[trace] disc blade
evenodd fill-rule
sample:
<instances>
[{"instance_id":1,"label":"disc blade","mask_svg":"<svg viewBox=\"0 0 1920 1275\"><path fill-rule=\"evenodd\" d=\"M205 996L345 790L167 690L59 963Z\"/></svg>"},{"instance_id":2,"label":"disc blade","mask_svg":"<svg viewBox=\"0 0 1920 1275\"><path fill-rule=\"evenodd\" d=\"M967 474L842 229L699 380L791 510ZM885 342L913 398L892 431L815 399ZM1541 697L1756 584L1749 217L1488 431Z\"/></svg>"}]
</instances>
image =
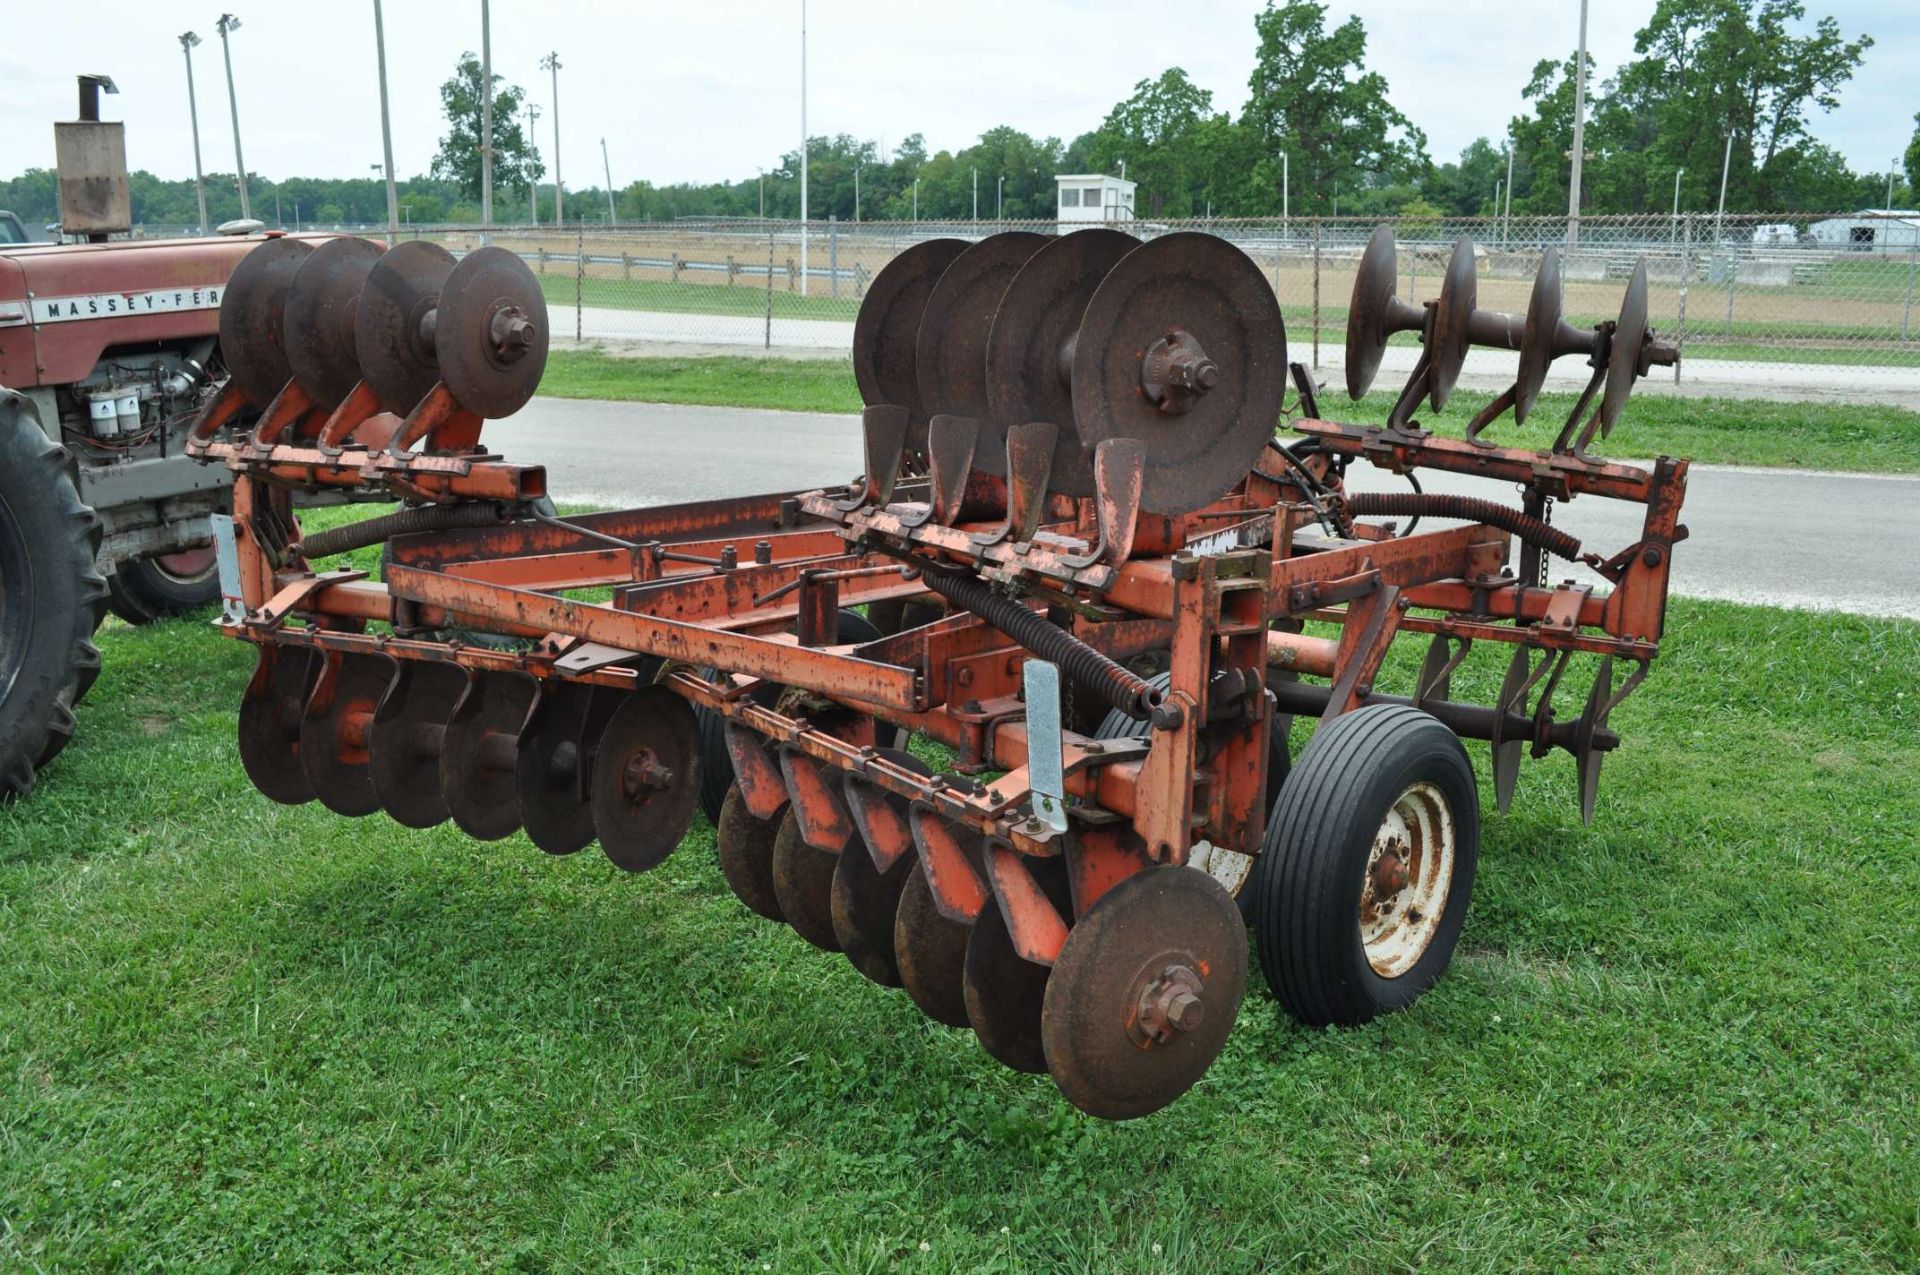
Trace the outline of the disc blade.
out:
<instances>
[{"instance_id":1,"label":"disc blade","mask_svg":"<svg viewBox=\"0 0 1920 1275\"><path fill-rule=\"evenodd\" d=\"M723 875L736 897L752 911L772 921L785 921L773 883L773 857L778 825L773 821L758 819L749 811L737 785L730 785L722 803L716 825L716 843L718 858Z\"/></svg>"},{"instance_id":2,"label":"disc blade","mask_svg":"<svg viewBox=\"0 0 1920 1275\"><path fill-rule=\"evenodd\" d=\"M306 256L293 278L284 309L284 344L292 376L318 406L331 410L344 400L361 378L355 338L359 299L369 273L385 248L369 240L346 235L323 243Z\"/></svg>"},{"instance_id":3,"label":"disc blade","mask_svg":"<svg viewBox=\"0 0 1920 1275\"><path fill-rule=\"evenodd\" d=\"M963 987L964 971L970 928L940 915L922 865L916 859L902 889L895 924L895 955L903 986L918 1007L935 1021L954 1027L969 1027Z\"/></svg>"},{"instance_id":4,"label":"disc blade","mask_svg":"<svg viewBox=\"0 0 1920 1275\"><path fill-rule=\"evenodd\" d=\"M1047 1066L1062 1094L1077 1108L1100 1119L1123 1120L1151 1114L1183 1094L1206 1072L1225 1044L1245 989L1248 939L1238 911L1228 893L1208 875L1179 867L1158 865L1135 874L1107 891L1074 925L1052 970L1044 998L1042 1036ZM1194 1001L1180 1012L1182 1026L1164 1025L1165 1036L1149 1034L1148 1004L1165 1008L1179 988Z\"/></svg>"},{"instance_id":5,"label":"disc blade","mask_svg":"<svg viewBox=\"0 0 1920 1275\"><path fill-rule=\"evenodd\" d=\"M1646 261L1643 256L1637 262L1626 291L1612 340L1602 400L1598 413L1602 437L1606 437L1620 417L1638 375L1639 361L1648 330L1648 286Z\"/></svg>"},{"instance_id":6,"label":"disc blade","mask_svg":"<svg viewBox=\"0 0 1920 1275\"><path fill-rule=\"evenodd\" d=\"M969 245L961 239L923 240L898 254L872 279L857 315L852 343L854 372L864 405L896 404L909 410L908 449L924 452L928 414L921 396L915 363L917 334L927 301L945 270Z\"/></svg>"},{"instance_id":7,"label":"disc blade","mask_svg":"<svg viewBox=\"0 0 1920 1275\"><path fill-rule=\"evenodd\" d=\"M456 265L451 254L434 242L415 240L401 243L383 254L370 270L362 290L355 322L355 350L362 375L387 411L405 416L441 379L433 332L437 319L436 310L443 285Z\"/></svg>"},{"instance_id":8,"label":"disc blade","mask_svg":"<svg viewBox=\"0 0 1920 1275\"><path fill-rule=\"evenodd\" d=\"M928 416L941 413L980 418L983 428L973 464L984 472L1004 476L1006 467L1004 433L1007 422L992 421L986 382L986 346L1002 294L1020 267L1048 242L1048 237L1028 232L1010 232L987 237L953 258L929 297L916 335L915 368L922 404Z\"/></svg>"},{"instance_id":9,"label":"disc blade","mask_svg":"<svg viewBox=\"0 0 1920 1275\"><path fill-rule=\"evenodd\" d=\"M837 857L831 892L831 918L835 943L862 975L884 986L900 986L900 974L894 950L894 934L900 897L916 857L910 848L882 872L863 836L861 819L856 815L854 841ZM930 771L914 754L896 748L877 750L882 758L922 775ZM908 816L908 799L874 789L868 799L887 803L904 829ZM851 794L855 780L849 776L846 787Z\"/></svg>"},{"instance_id":10,"label":"disc blade","mask_svg":"<svg viewBox=\"0 0 1920 1275\"><path fill-rule=\"evenodd\" d=\"M370 737L369 774L382 809L401 826L422 829L436 826L450 818L440 775L440 758L445 729L467 686L467 675L459 665L401 659L394 687L377 708Z\"/></svg>"},{"instance_id":11,"label":"disc blade","mask_svg":"<svg viewBox=\"0 0 1920 1275\"><path fill-rule=\"evenodd\" d=\"M1286 339L1279 305L1264 273L1237 246L1210 235L1182 232L1157 237L1126 256L1107 274L1086 309L1077 338L1072 377L1072 400L1080 441L1089 452L1108 438L1139 439L1147 455L1141 502L1146 511L1172 516L1202 508L1242 481L1275 433L1286 388ZM1143 359L1174 334L1205 353L1218 378L1176 414L1164 411L1143 392Z\"/></svg>"},{"instance_id":12,"label":"disc blade","mask_svg":"<svg viewBox=\"0 0 1920 1275\"><path fill-rule=\"evenodd\" d=\"M1360 260L1348 313L1345 371L1348 393L1355 402L1363 399L1378 372L1390 333L1388 322L1397 283L1397 248L1391 227L1383 224L1372 233Z\"/></svg>"},{"instance_id":13,"label":"disc blade","mask_svg":"<svg viewBox=\"0 0 1920 1275\"><path fill-rule=\"evenodd\" d=\"M459 405L487 420L512 416L530 400L538 386L547 360L550 331L546 303L537 276L517 255L494 245L473 250L460 260L444 284L435 323L435 342L443 381Z\"/></svg>"},{"instance_id":14,"label":"disc blade","mask_svg":"<svg viewBox=\"0 0 1920 1275\"><path fill-rule=\"evenodd\" d=\"M663 686L647 686L629 693L613 712L601 737L592 765L590 787L593 818L603 852L618 868L638 872L658 866L679 844L696 812L699 787L699 746L696 720L688 703Z\"/></svg>"},{"instance_id":15,"label":"disc blade","mask_svg":"<svg viewBox=\"0 0 1920 1275\"><path fill-rule=\"evenodd\" d=\"M330 655L301 719L300 752L302 767L316 796L327 809L344 816L359 817L379 810L379 800L369 773L369 741L374 714L394 682L394 661L383 655L343 652Z\"/></svg>"},{"instance_id":16,"label":"disc blade","mask_svg":"<svg viewBox=\"0 0 1920 1275\"><path fill-rule=\"evenodd\" d=\"M826 951L839 951L832 918L832 887L840 856L806 844L791 806L779 822L773 847L772 878L781 913L798 934L812 945Z\"/></svg>"},{"instance_id":17,"label":"disc blade","mask_svg":"<svg viewBox=\"0 0 1920 1275\"><path fill-rule=\"evenodd\" d=\"M1563 290L1557 250L1550 246L1543 253L1528 305L1516 384L1514 413L1516 424L1523 423L1537 401L1554 355L1554 343L1562 320Z\"/></svg>"},{"instance_id":18,"label":"disc blade","mask_svg":"<svg viewBox=\"0 0 1920 1275\"><path fill-rule=\"evenodd\" d=\"M1498 812L1504 814L1509 810L1516 787L1525 739L1521 737L1506 738L1504 714L1496 715L1494 737L1490 742ZM1525 715L1526 707L1519 693L1532 672L1528 652L1523 648L1516 648L1503 680L1496 705L1501 710Z\"/></svg>"},{"instance_id":19,"label":"disc blade","mask_svg":"<svg viewBox=\"0 0 1920 1275\"><path fill-rule=\"evenodd\" d=\"M990 901L972 927L964 960L963 993L968 1020L988 1054L1015 1071L1037 1074L1048 1069L1042 1041L1043 1006L1050 969L1019 956L998 901ZM1030 867L1058 908L1065 893L1066 877L1060 860L1030 862Z\"/></svg>"},{"instance_id":20,"label":"disc blade","mask_svg":"<svg viewBox=\"0 0 1920 1275\"><path fill-rule=\"evenodd\" d=\"M296 273L314 248L311 242L302 239L279 237L267 240L248 252L234 268L220 301L219 324L220 351L235 384L255 407L265 408L293 376L283 341L285 306Z\"/></svg>"},{"instance_id":21,"label":"disc blade","mask_svg":"<svg viewBox=\"0 0 1920 1275\"><path fill-rule=\"evenodd\" d=\"M593 743L597 742L619 695L582 683L554 682L543 687L518 742L516 777L522 822L529 839L545 853L557 855L575 853L590 844L596 835L587 793Z\"/></svg>"},{"instance_id":22,"label":"disc blade","mask_svg":"<svg viewBox=\"0 0 1920 1275\"><path fill-rule=\"evenodd\" d=\"M482 841L502 839L520 828L521 818L516 782L517 742L536 692L534 679L520 674L488 671L473 673L443 735L440 768L443 793L453 822L466 834Z\"/></svg>"},{"instance_id":23,"label":"disc blade","mask_svg":"<svg viewBox=\"0 0 1920 1275\"><path fill-rule=\"evenodd\" d=\"M1604 715L1612 695L1612 656L1602 658L1597 676L1575 730L1575 753L1578 797L1583 824L1591 826L1595 812L1599 777L1605 754L1594 746L1594 735L1605 722Z\"/></svg>"},{"instance_id":24,"label":"disc blade","mask_svg":"<svg viewBox=\"0 0 1920 1275\"><path fill-rule=\"evenodd\" d=\"M1454 244L1435 309L1429 378L1429 395L1435 411L1443 410L1458 379L1471 344L1470 329L1471 317L1477 306L1477 286L1473 243L1469 236L1462 235Z\"/></svg>"},{"instance_id":25,"label":"disc blade","mask_svg":"<svg viewBox=\"0 0 1920 1275\"><path fill-rule=\"evenodd\" d=\"M259 792L279 804L296 805L313 800L315 795L302 767L299 748L301 717L319 671L319 661L311 649L262 644L259 649L257 665L239 709L237 725L238 752L246 774Z\"/></svg>"}]
</instances>

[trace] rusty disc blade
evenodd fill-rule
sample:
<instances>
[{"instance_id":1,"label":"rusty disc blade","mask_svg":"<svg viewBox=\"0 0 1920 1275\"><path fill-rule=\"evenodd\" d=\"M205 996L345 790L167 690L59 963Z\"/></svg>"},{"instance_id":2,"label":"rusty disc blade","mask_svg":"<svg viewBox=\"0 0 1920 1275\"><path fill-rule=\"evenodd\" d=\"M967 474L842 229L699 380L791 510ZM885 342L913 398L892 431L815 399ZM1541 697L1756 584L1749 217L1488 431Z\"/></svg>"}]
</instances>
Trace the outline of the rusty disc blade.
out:
<instances>
[{"instance_id":1,"label":"rusty disc blade","mask_svg":"<svg viewBox=\"0 0 1920 1275\"><path fill-rule=\"evenodd\" d=\"M1496 713L1495 726L1490 744L1497 808L1502 815L1508 811L1514 794L1526 740L1522 737L1507 737L1504 714ZM1522 715L1526 714L1526 703L1519 695L1531 672L1531 662L1527 648L1516 648L1505 673L1496 706Z\"/></svg>"},{"instance_id":2,"label":"rusty disc blade","mask_svg":"<svg viewBox=\"0 0 1920 1275\"><path fill-rule=\"evenodd\" d=\"M1575 753L1578 796L1583 824L1592 825L1597 800L1598 781L1605 754L1594 746L1594 735L1605 722L1604 714L1613 692L1612 656L1602 657L1596 679L1575 729Z\"/></svg>"},{"instance_id":3,"label":"rusty disc blade","mask_svg":"<svg viewBox=\"0 0 1920 1275\"><path fill-rule=\"evenodd\" d=\"M474 672L444 731L440 760L442 790L453 822L464 832L478 840L497 840L512 834L522 825L516 776L518 739L537 691L534 679L517 673Z\"/></svg>"},{"instance_id":4,"label":"rusty disc blade","mask_svg":"<svg viewBox=\"0 0 1920 1275\"><path fill-rule=\"evenodd\" d=\"M352 817L370 815L381 807L369 773L369 742L374 715L394 682L394 660L382 655L343 652L325 658L322 674L306 706L300 725L300 757L308 781L323 806L337 814Z\"/></svg>"},{"instance_id":5,"label":"rusty disc blade","mask_svg":"<svg viewBox=\"0 0 1920 1275\"><path fill-rule=\"evenodd\" d=\"M729 786L720 808L716 825L716 847L722 873L736 897L752 911L770 920L785 921L773 882L774 845L778 825L774 821L758 819L749 811L736 783Z\"/></svg>"},{"instance_id":6,"label":"rusty disc blade","mask_svg":"<svg viewBox=\"0 0 1920 1275\"><path fill-rule=\"evenodd\" d=\"M972 927L964 963L963 993L969 1021L986 1052L1013 1070L1035 1075L1048 1070L1042 1040L1043 1006L1051 968L1026 960L1017 952L999 901L990 900ZM1028 860L1035 877L1065 919L1072 914L1063 862L1055 860Z\"/></svg>"},{"instance_id":7,"label":"rusty disc blade","mask_svg":"<svg viewBox=\"0 0 1920 1275\"><path fill-rule=\"evenodd\" d=\"M1033 254L1007 284L993 321L985 355L990 418L1010 423L1046 421L1059 427L1048 485L1052 490L1079 497L1094 494L1091 456L1075 431L1071 392L1071 344L1087 305L1103 278L1141 241L1121 232L1097 226L1060 236Z\"/></svg>"},{"instance_id":8,"label":"rusty disc blade","mask_svg":"<svg viewBox=\"0 0 1920 1275\"><path fill-rule=\"evenodd\" d=\"M1201 508L1241 482L1274 435L1287 386L1286 339L1280 307L1263 272L1238 247L1211 235L1183 231L1145 242L1110 271L1086 308L1076 345L1071 385L1076 427L1088 453L1110 437L1138 439L1148 453L1140 504L1146 511L1173 516ZM1218 381L1176 411L1164 411L1143 392L1147 355L1174 336L1200 349L1216 371Z\"/></svg>"},{"instance_id":9,"label":"rusty disc blade","mask_svg":"<svg viewBox=\"0 0 1920 1275\"><path fill-rule=\"evenodd\" d=\"M258 791L279 804L298 805L315 799L300 759L300 728L304 707L319 673L319 661L312 650L263 644L259 649L257 664L240 706L237 725L238 752L246 774Z\"/></svg>"},{"instance_id":10,"label":"rusty disc blade","mask_svg":"<svg viewBox=\"0 0 1920 1275\"><path fill-rule=\"evenodd\" d=\"M904 406L909 410L908 448L924 452L928 414L921 397L915 363L917 333L929 297L948 265L968 247L964 240L943 238L923 241L896 255L871 281L856 318L852 345L854 371L863 404L870 406L889 404Z\"/></svg>"},{"instance_id":11,"label":"rusty disc blade","mask_svg":"<svg viewBox=\"0 0 1920 1275\"><path fill-rule=\"evenodd\" d=\"M1222 886L1205 873L1165 865L1147 868L1110 889L1076 922L1054 966L1045 993L1042 1034L1048 1068L1062 1094L1077 1108L1101 1119L1122 1120L1147 1115L1173 1101L1199 1080L1225 1045L1246 986L1247 934L1235 903ZM1165 1003L1163 990L1171 985L1192 988L1200 1013L1185 1029L1167 1026L1164 1037L1145 1034L1147 1003Z\"/></svg>"},{"instance_id":12,"label":"rusty disc blade","mask_svg":"<svg viewBox=\"0 0 1920 1275\"><path fill-rule=\"evenodd\" d=\"M888 870L882 873L858 830L861 824L855 819L856 832L850 845L837 857L831 892L831 921L836 944L862 975L884 986L900 986L900 974L894 951L894 932L900 896L917 856L910 852L899 857ZM924 763L907 751L892 748L878 750L878 755L922 775L930 773ZM893 806L903 826L908 818L908 800L895 794L883 793L880 798Z\"/></svg>"},{"instance_id":13,"label":"rusty disc blade","mask_svg":"<svg viewBox=\"0 0 1920 1275\"><path fill-rule=\"evenodd\" d=\"M401 243L383 254L370 270L362 290L355 322L355 349L362 376L387 411L404 416L441 380L434 335L440 293L456 263L451 254L434 242L418 240Z\"/></svg>"},{"instance_id":14,"label":"rusty disc blade","mask_svg":"<svg viewBox=\"0 0 1920 1275\"><path fill-rule=\"evenodd\" d=\"M699 788L699 754L697 724L688 702L661 685L634 690L614 709L600 738L590 777L590 804L602 850L619 869L636 872L657 867L677 847L696 813Z\"/></svg>"},{"instance_id":15,"label":"rusty disc blade","mask_svg":"<svg viewBox=\"0 0 1920 1275\"><path fill-rule=\"evenodd\" d=\"M1606 437L1620 417L1638 374L1639 360L1648 330L1648 286L1646 260L1643 256L1636 264L1624 297L1612 340L1602 400L1598 412L1601 436Z\"/></svg>"},{"instance_id":16,"label":"rusty disc blade","mask_svg":"<svg viewBox=\"0 0 1920 1275\"><path fill-rule=\"evenodd\" d=\"M986 346L1003 292L1021 266L1048 242L1048 237L1028 232L1009 232L986 237L955 257L929 296L916 336L915 365L921 401L927 415L944 413L981 419L983 428L973 464L986 473L1005 475L1005 428L1010 423L991 420L986 374Z\"/></svg>"},{"instance_id":17,"label":"rusty disc blade","mask_svg":"<svg viewBox=\"0 0 1920 1275\"><path fill-rule=\"evenodd\" d=\"M935 1021L954 1027L969 1027L963 987L965 960L971 927L950 920L940 914L923 868L916 856L898 902L895 929L895 954L902 985L918 1007Z\"/></svg>"},{"instance_id":18,"label":"rusty disc blade","mask_svg":"<svg viewBox=\"0 0 1920 1275\"><path fill-rule=\"evenodd\" d=\"M555 855L570 854L585 848L596 837L588 790L592 754L618 697L617 693L577 682L556 681L543 686L519 739L516 774L522 822L529 839L543 852Z\"/></svg>"},{"instance_id":19,"label":"rusty disc blade","mask_svg":"<svg viewBox=\"0 0 1920 1275\"><path fill-rule=\"evenodd\" d=\"M1394 307L1397 278L1397 248L1392 228L1383 224L1372 233L1360 260L1348 313L1345 370L1348 393L1355 402L1363 399L1378 372L1388 340L1394 329L1389 326Z\"/></svg>"},{"instance_id":20,"label":"rusty disc blade","mask_svg":"<svg viewBox=\"0 0 1920 1275\"><path fill-rule=\"evenodd\" d=\"M1470 321L1477 304L1477 282L1473 245L1470 237L1463 235L1455 242L1436 305L1429 373L1429 395L1435 412L1443 409L1458 379L1471 344Z\"/></svg>"},{"instance_id":21,"label":"rusty disc blade","mask_svg":"<svg viewBox=\"0 0 1920 1275\"><path fill-rule=\"evenodd\" d=\"M459 665L417 660L400 660L395 684L376 711L370 735L369 774L382 809L401 826L419 829L435 827L450 818L440 775L440 755L446 726L465 691L468 677Z\"/></svg>"},{"instance_id":22,"label":"rusty disc blade","mask_svg":"<svg viewBox=\"0 0 1920 1275\"><path fill-rule=\"evenodd\" d=\"M296 274L314 247L308 240L279 237L267 240L248 252L233 270L220 301L219 326L220 351L235 384L256 407L265 408L293 376L284 343L284 310Z\"/></svg>"},{"instance_id":23,"label":"rusty disc blade","mask_svg":"<svg viewBox=\"0 0 1920 1275\"><path fill-rule=\"evenodd\" d=\"M815 848L805 842L795 815L790 806L779 822L773 847L772 879L779 906L785 920L809 943L825 951L840 951L834 929L832 911L832 886L838 862L843 856ZM848 848L858 854L858 846Z\"/></svg>"},{"instance_id":24,"label":"rusty disc blade","mask_svg":"<svg viewBox=\"0 0 1920 1275\"><path fill-rule=\"evenodd\" d=\"M284 344L292 376L318 406L330 410L346 398L361 377L354 332L360 296L370 271L385 249L380 245L360 237L346 236L323 242L306 257L294 276L284 309Z\"/></svg>"},{"instance_id":25,"label":"rusty disc blade","mask_svg":"<svg viewBox=\"0 0 1920 1275\"><path fill-rule=\"evenodd\" d=\"M519 257L495 245L471 251L459 261L443 286L435 326L441 377L458 404L483 418L496 419L512 415L529 401L539 384L548 355L549 329L546 302L535 274Z\"/></svg>"},{"instance_id":26,"label":"rusty disc blade","mask_svg":"<svg viewBox=\"0 0 1920 1275\"><path fill-rule=\"evenodd\" d=\"M1516 424L1523 423L1537 401L1555 354L1555 344L1562 320L1563 292L1557 250L1549 246L1544 252L1534 283L1527 310L1516 386L1514 412Z\"/></svg>"}]
</instances>

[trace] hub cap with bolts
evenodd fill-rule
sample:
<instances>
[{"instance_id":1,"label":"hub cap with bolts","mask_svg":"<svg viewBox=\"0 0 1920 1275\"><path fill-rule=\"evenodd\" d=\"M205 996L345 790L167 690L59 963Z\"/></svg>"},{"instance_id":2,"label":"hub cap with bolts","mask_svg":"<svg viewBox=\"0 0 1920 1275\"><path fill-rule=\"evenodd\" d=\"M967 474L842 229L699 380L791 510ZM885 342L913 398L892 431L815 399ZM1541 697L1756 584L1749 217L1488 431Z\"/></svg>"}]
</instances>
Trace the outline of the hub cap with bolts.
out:
<instances>
[{"instance_id":1,"label":"hub cap with bolts","mask_svg":"<svg viewBox=\"0 0 1920 1275\"><path fill-rule=\"evenodd\" d=\"M1383 978L1396 978L1408 973L1428 950L1444 915L1453 872L1457 836L1455 822L1445 796L1433 784L1423 782L1412 785L1400 794L1378 828L1368 854L1358 909L1358 922L1367 960L1374 973Z\"/></svg>"}]
</instances>

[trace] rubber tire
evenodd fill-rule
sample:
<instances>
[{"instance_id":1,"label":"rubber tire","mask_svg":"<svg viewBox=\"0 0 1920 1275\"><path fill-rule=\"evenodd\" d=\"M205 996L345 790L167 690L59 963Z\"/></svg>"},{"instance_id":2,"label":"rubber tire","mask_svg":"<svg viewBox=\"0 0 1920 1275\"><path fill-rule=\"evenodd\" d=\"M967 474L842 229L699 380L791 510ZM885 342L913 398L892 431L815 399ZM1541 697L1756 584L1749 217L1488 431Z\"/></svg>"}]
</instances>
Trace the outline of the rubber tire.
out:
<instances>
[{"instance_id":1,"label":"rubber tire","mask_svg":"<svg viewBox=\"0 0 1920 1275\"><path fill-rule=\"evenodd\" d=\"M1479 806L1473 770L1459 738L1435 718L1409 706L1377 705L1348 713L1317 729L1276 801L1249 889L1256 894L1255 939L1260 965L1272 992L1289 1015L1308 1026L1355 1025L1409 1006L1445 971L1456 946L1471 897L1479 843ZM1434 784L1450 804L1457 835L1446 912L1426 951L1411 969L1395 979L1380 978L1367 961L1358 923L1360 891L1370 847L1383 818L1406 787L1422 781Z\"/></svg>"},{"instance_id":2,"label":"rubber tire","mask_svg":"<svg viewBox=\"0 0 1920 1275\"><path fill-rule=\"evenodd\" d=\"M130 624L145 625L166 619L210 610L219 603L221 594L217 565L211 564L206 574L196 580L184 580L167 572L155 560L142 558L123 562L108 581L108 602L113 614Z\"/></svg>"},{"instance_id":3,"label":"rubber tire","mask_svg":"<svg viewBox=\"0 0 1920 1275\"><path fill-rule=\"evenodd\" d=\"M734 767L725 743L723 716L701 709L696 709L701 761L701 788L698 805L710 824L717 827L727 790L735 784ZM883 635L869 618L849 608L841 608L835 634L842 642L861 643L879 640Z\"/></svg>"},{"instance_id":4,"label":"rubber tire","mask_svg":"<svg viewBox=\"0 0 1920 1275\"><path fill-rule=\"evenodd\" d=\"M68 744L75 729L74 709L100 668L100 656L91 639L107 586L93 564L102 529L97 518L79 499L64 450L49 440L31 416L16 412L0 418L0 612L0 800L21 796L32 789L38 772Z\"/></svg>"}]
</instances>

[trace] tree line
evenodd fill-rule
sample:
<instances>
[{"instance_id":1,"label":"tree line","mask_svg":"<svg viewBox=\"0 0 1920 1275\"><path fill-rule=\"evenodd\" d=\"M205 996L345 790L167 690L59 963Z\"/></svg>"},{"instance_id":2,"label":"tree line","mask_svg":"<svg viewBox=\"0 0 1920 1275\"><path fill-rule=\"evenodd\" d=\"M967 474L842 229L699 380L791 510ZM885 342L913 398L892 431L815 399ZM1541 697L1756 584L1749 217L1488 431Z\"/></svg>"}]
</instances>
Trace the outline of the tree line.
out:
<instances>
[{"instance_id":1,"label":"tree line","mask_svg":"<svg viewBox=\"0 0 1920 1275\"><path fill-rule=\"evenodd\" d=\"M1341 214L1408 217L1489 215L1509 202L1516 213L1562 215L1567 209L1573 134L1574 56L1540 61L1523 91L1527 107L1498 139L1478 137L1454 160L1434 162L1425 135L1394 103L1390 84L1367 64L1367 27L1358 15L1331 26L1323 3L1270 0L1254 20L1256 54L1247 103L1238 115L1226 112L1178 66L1140 83L1094 129L1066 142L999 125L965 148L932 152L917 132L885 152L875 142L845 134L808 139L809 215L844 220L1052 218L1057 173L1122 171L1137 183L1138 215L1163 218ZM1589 57L1581 210L1586 214L1666 212L1676 195L1685 210L1714 208L1726 159L1727 208L1772 211L1835 211L1883 204L1890 173L1856 172L1811 130L1872 47L1871 35L1846 36L1831 16L1808 23L1802 0L1659 0L1628 61L1604 77ZM402 218L420 224L480 219L481 67L466 53L440 92L448 127L429 173L400 183ZM800 155L797 147L754 176L714 183L632 183L614 193L619 221L800 215ZM553 220L554 192L523 113L524 91L493 77L495 221ZM255 174L250 187L254 216L283 225L379 224L386 220L385 184L377 178L268 180ZM198 216L192 183L136 172L132 180L135 221L155 225L192 224ZM34 223L56 216L53 173L31 170L0 186L0 204ZM234 175L208 175L209 217L216 223L239 215ZM1893 191L1895 206L1911 202L1920 178L1920 127L1916 127ZM568 219L605 220L606 191L591 187L566 191Z\"/></svg>"}]
</instances>

